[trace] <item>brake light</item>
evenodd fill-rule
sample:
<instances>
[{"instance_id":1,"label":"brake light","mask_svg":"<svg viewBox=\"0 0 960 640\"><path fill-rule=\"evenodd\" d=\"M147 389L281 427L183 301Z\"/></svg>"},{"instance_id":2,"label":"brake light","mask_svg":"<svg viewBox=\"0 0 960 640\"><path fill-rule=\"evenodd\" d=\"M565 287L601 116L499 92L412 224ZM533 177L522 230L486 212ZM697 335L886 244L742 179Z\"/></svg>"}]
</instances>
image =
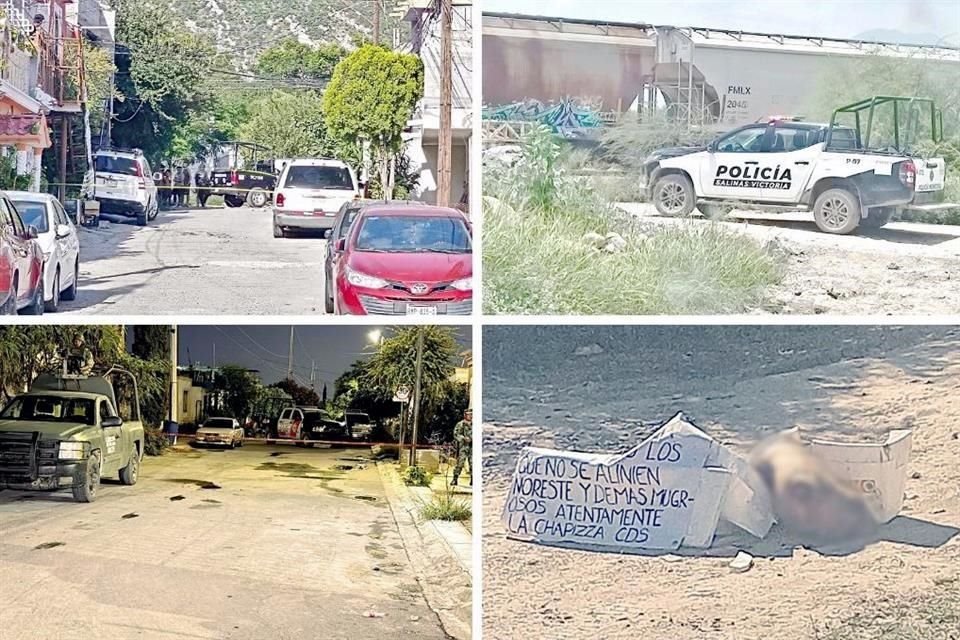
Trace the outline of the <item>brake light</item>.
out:
<instances>
[{"instance_id":1,"label":"brake light","mask_svg":"<svg viewBox=\"0 0 960 640\"><path fill-rule=\"evenodd\" d=\"M135 165L135 176L139 178L143 178L144 176L143 170L142 166L137 163Z\"/></svg>"},{"instance_id":2,"label":"brake light","mask_svg":"<svg viewBox=\"0 0 960 640\"><path fill-rule=\"evenodd\" d=\"M233 170L230 173L230 181L232 186L237 186L239 183L239 177L237 171Z\"/></svg>"},{"instance_id":3,"label":"brake light","mask_svg":"<svg viewBox=\"0 0 960 640\"><path fill-rule=\"evenodd\" d=\"M899 169L899 179L901 183L910 188L914 188L916 181L916 167L912 160L908 160L901 163Z\"/></svg>"},{"instance_id":4,"label":"brake light","mask_svg":"<svg viewBox=\"0 0 960 640\"><path fill-rule=\"evenodd\" d=\"M277 207L283 207L285 202L285 198L284 194L280 193L278 193L275 198L275 203Z\"/></svg>"}]
</instances>

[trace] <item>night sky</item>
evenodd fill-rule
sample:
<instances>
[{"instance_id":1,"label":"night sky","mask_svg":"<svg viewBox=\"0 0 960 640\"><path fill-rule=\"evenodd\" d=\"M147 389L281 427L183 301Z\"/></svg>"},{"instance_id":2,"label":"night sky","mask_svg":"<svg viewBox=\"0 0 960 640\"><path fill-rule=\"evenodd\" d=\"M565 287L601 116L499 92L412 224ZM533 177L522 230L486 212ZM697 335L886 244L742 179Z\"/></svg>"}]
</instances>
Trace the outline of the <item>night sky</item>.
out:
<instances>
[{"instance_id":1,"label":"night sky","mask_svg":"<svg viewBox=\"0 0 960 640\"><path fill-rule=\"evenodd\" d=\"M259 371L263 383L270 384L286 377L289 336L289 325L265 326L261 325L249 326L179 326L179 365L184 366L190 365L213 366L213 353L215 344L217 365L235 364ZM294 337L294 376L303 384L308 385L312 360L316 360L318 392L326 382L332 394L334 380L356 360L372 354L374 347L368 336L371 331L379 329L388 337L391 330L389 325L373 326L295 326ZM471 327L456 327L458 341L464 350L471 348Z\"/></svg>"}]
</instances>

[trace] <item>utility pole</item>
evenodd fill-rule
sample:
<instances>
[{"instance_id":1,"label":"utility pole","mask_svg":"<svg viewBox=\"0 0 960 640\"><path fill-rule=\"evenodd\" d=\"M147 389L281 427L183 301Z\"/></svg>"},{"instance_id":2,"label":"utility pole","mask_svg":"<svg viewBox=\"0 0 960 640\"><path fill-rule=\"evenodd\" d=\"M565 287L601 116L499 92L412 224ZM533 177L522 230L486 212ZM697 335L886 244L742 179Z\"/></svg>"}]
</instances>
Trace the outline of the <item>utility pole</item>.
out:
<instances>
[{"instance_id":1,"label":"utility pole","mask_svg":"<svg viewBox=\"0 0 960 640\"><path fill-rule=\"evenodd\" d=\"M438 177L437 206L451 206L452 172L452 92L452 0L438 0L441 13L441 74L438 155Z\"/></svg>"},{"instance_id":2,"label":"utility pole","mask_svg":"<svg viewBox=\"0 0 960 640\"><path fill-rule=\"evenodd\" d=\"M311 366L310 381L312 389L316 394L316 388L315 365L315 360L311 360Z\"/></svg>"},{"instance_id":3,"label":"utility pole","mask_svg":"<svg viewBox=\"0 0 960 640\"><path fill-rule=\"evenodd\" d=\"M293 352L294 332L294 328L292 324L290 328L289 344L288 357L288 361L287 378L293 380Z\"/></svg>"},{"instance_id":4,"label":"utility pole","mask_svg":"<svg viewBox=\"0 0 960 640\"><path fill-rule=\"evenodd\" d=\"M373 28L373 36L374 44L380 45L381 20L382 8L381 0L374 0L373 5L374 5Z\"/></svg>"},{"instance_id":5,"label":"utility pole","mask_svg":"<svg viewBox=\"0 0 960 640\"><path fill-rule=\"evenodd\" d=\"M171 325L170 342L170 396L169 419L173 436L173 444L176 444L176 436L178 429L178 387L177 380L178 374L177 370L178 352L178 329L176 325Z\"/></svg>"},{"instance_id":6,"label":"utility pole","mask_svg":"<svg viewBox=\"0 0 960 640\"><path fill-rule=\"evenodd\" d=\"M417 339L417 352L415 368L415 379L414 396L413 419L409 463L410 467L416 465L416 452L418 433L421 396L422 363L423 353L423 336L424 326L417 327L418 334Z\"/></svg>"},{"instance_id":7,"label":"utility pole","mask_svg":"<svg viewBox=\"0 0 960 640\"><path fill-rule=\"evenodd\" d=\"M212 343L212 351L213 349L212 358L212 369L216 370L216 348L215 343Z\"/></svg>"}]
</instances>

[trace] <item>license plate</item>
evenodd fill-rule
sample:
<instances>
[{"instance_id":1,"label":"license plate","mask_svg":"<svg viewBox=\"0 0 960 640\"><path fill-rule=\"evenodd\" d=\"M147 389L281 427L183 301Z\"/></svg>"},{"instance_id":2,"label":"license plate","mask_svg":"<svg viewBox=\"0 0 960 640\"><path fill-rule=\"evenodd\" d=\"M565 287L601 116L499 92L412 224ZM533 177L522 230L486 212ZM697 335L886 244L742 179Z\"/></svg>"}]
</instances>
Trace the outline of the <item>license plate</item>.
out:
<instances>
[{"instance_id":1,"label":"license plate","mask_svg":"<svg viewBox=\"0 0 960 640\"><path fill-rule=\"evenodd\" d=\"M407 310L406 308L407 315L416 316L433 316L437 315L437 308L433 306L429 306L407 305Z\"/></svg>"},{"instance_id":2,"label":"license plate","mask_svg":"<svg viewBox=\"0 0 960 640\"><path fill-rule=\"evenodd\" d=\"M916 189L919 192L941 191L944 187L944 183L929 183L927 184L918 185Z\"/></svg>"}]
</instances>

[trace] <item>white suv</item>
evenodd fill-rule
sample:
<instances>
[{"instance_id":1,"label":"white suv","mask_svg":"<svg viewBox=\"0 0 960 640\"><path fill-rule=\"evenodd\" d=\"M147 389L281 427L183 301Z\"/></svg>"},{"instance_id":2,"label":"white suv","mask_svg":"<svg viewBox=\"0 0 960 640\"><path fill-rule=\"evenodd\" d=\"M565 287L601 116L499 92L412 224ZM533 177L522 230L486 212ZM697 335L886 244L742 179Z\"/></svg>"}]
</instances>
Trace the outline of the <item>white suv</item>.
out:
<instances>
[{"instance_id":1,"label":"white suv","mask_svg":"<svg viewBox=\"0 0 960 640\"><path fill-rule=\"evenodd\" d=\"M293 229L309 229L324 230L332 228L339 210L344 203L361 197L358 182L352 169L341 161L330 159L295 159L286 164L279 177L273 199L273 234L275 238L284 237L286 231Z\"/></svg>"},{"instance_id":2,"label":"white suv","mask_svg":"<svg viewBox=\"0 0 960 640\"><path fill-rule=\"evenodd\" d=\"M146 159L140 150L107 150L97 151L94 155L94 169L92 197L100 203L100 211L103 213L134 217L140 226L146 225L148 221L156 218L159 210L157 188L152 176L152 172Z\"/></svg>"}]
</instances>

